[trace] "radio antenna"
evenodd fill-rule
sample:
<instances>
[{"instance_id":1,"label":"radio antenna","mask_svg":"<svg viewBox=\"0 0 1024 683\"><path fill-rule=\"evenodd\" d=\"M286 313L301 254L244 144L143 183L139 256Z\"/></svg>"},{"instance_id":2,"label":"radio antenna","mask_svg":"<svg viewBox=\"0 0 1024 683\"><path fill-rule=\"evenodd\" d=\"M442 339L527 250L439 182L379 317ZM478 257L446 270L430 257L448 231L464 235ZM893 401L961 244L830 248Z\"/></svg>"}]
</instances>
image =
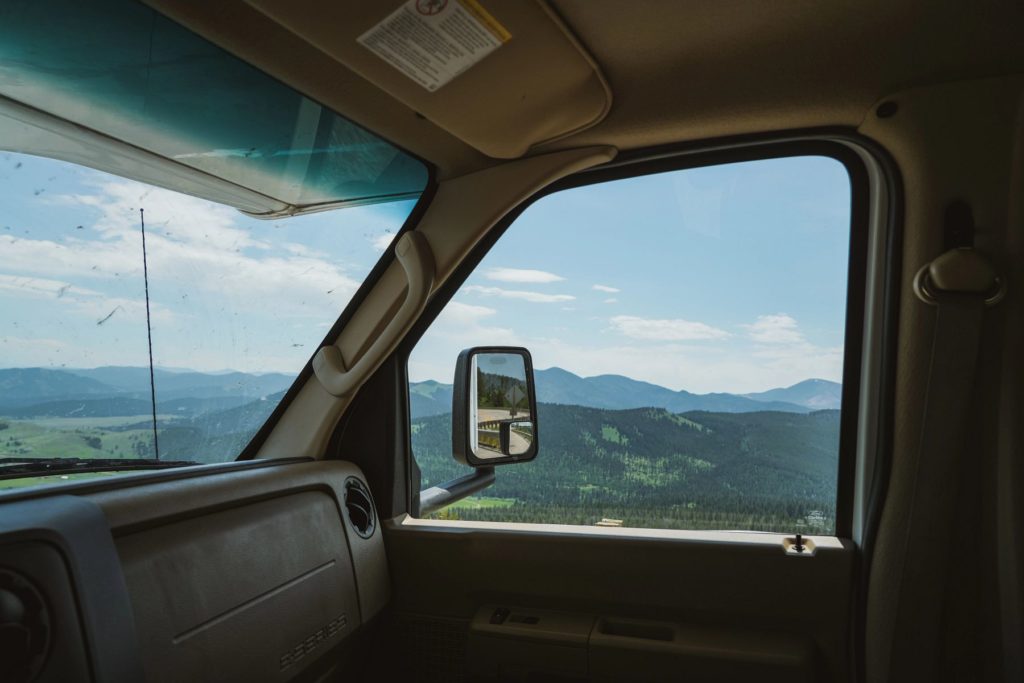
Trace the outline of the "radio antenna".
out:
<instances>
[{"instance_id":1,"label":"radio antenna","mask_svg":"<svg viewBox=\"0 0 1024 683\"><path fill-rule=\"evenodd\" d=\"M157 410L155 396L155 386L150 307L150 300L148 286L148 272L144 214L144 209L140 208L140 220L142 239L145 296L148 349L150 380L152 416L153 440L154 451L156 460L159 461L159 452L157 422Z\"/></svg>"}]
</instances>

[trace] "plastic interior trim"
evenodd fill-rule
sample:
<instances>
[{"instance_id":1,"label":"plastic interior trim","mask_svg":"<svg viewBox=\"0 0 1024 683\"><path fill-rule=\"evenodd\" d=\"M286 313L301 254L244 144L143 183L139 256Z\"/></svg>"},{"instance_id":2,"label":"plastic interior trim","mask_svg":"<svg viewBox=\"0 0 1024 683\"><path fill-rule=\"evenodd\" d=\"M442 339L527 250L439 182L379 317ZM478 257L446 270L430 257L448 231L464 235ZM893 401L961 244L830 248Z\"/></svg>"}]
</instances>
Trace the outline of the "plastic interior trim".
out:
<instances>
[{"instance_id":1,"label":"plastic interior trim","mask_svg":"<svg viewBox=\"0 0 1024 683\"><path fill-rule=\"evenodd\" d=\"M402 305L387 326L355 363L348 368L337 345L322 346L312 359L313 371L324 389L334 396L341 397L349 395L367 378L385 352L420 313L425 305L433 284L435 271L432 252L423 235L415 232L407 232L396 242L394 251L405 273L408 288Z\"/></svg>"}]
</instances>

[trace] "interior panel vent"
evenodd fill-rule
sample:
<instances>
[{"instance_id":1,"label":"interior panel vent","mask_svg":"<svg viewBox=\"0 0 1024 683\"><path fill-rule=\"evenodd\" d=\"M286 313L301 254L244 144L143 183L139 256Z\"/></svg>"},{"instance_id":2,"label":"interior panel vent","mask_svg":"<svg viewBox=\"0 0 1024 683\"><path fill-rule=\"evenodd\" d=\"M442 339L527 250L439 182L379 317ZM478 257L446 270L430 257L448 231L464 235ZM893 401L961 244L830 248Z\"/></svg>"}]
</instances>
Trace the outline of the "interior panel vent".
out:
<instances>
[{"instance_id":1,"label":"interior panel vent","mask_svg":"<svg viewBox=\"0 0 1024 683\"><path fill-rule=\"evenodd\" d=\"M376 525L376 518L373 503L366 485L360 480L354 477L349 477L345 484L345 506L349 522L358 535L363 538L368 538L373 535Z\"/></svg>"}]
</instances>

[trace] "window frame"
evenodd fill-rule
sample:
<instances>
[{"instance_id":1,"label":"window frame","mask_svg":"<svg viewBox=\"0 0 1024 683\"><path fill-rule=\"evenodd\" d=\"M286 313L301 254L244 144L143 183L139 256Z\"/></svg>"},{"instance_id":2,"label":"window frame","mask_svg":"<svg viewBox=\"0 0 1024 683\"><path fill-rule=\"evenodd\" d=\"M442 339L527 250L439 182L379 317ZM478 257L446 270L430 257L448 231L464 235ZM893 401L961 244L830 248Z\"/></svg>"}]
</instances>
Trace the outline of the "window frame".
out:
<instances>
[{"instance_id":1,"label":"window frame","mask_svg":"<svg viewBox=\"0 0 1024 683\"><path fill-rule=\"evenodd\" d=\"M406 510L415 517L419 508L419 477L411 442L408 373L408 361L414 347L476 268L505 233L529 207L544 197L566 190L593 184L666 172L753 161L802 156L828 157L844 165L850 181L850 227L844 341L843 386L836 498L835 538L854 539L862 549L872 542L887 482L889 452L892 442L891 405L895 383L894 364L900 254L900 180L889 155L878 145L849 129L824 129L671 145L621 153L613 162L576 173L546 186L517 206L486 233L431 299L423 313L394 353L401 404L395 410L395 468L408 473ZM874 276L881 287L881 310L873 310L872 333L880 337L877 376L864 377L869 264L874 266ZM881 263L870 264L869 240L881 241ZM873 405L863 406L861 398L865 383L875 384L866 393L878 398ZM881 218L875 214L879 200L885 209Z\"/></svg>"}]
</instances>

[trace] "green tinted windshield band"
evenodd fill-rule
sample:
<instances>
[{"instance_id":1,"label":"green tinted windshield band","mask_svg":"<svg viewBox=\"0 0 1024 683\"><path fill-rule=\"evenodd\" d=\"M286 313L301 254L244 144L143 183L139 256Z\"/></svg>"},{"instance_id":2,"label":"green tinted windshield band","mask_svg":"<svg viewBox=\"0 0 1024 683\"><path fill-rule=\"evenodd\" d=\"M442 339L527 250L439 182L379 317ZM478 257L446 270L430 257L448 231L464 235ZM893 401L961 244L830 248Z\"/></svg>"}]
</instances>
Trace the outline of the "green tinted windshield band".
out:
<instances>
[{"instance_id":1,"label":"green tinted windshield band","mask_svg":"<svg viewBox=\"0 0 1024 683\"><path fill-rule=\"evenodd\" d=\"M294 207L344 203L366 203L408 198L420 194L429 180L426 165L382 139L330 111L140 3L129 0L13 0L0 6L0 95L260 193Z\"/></svg>"}]
</instances>

